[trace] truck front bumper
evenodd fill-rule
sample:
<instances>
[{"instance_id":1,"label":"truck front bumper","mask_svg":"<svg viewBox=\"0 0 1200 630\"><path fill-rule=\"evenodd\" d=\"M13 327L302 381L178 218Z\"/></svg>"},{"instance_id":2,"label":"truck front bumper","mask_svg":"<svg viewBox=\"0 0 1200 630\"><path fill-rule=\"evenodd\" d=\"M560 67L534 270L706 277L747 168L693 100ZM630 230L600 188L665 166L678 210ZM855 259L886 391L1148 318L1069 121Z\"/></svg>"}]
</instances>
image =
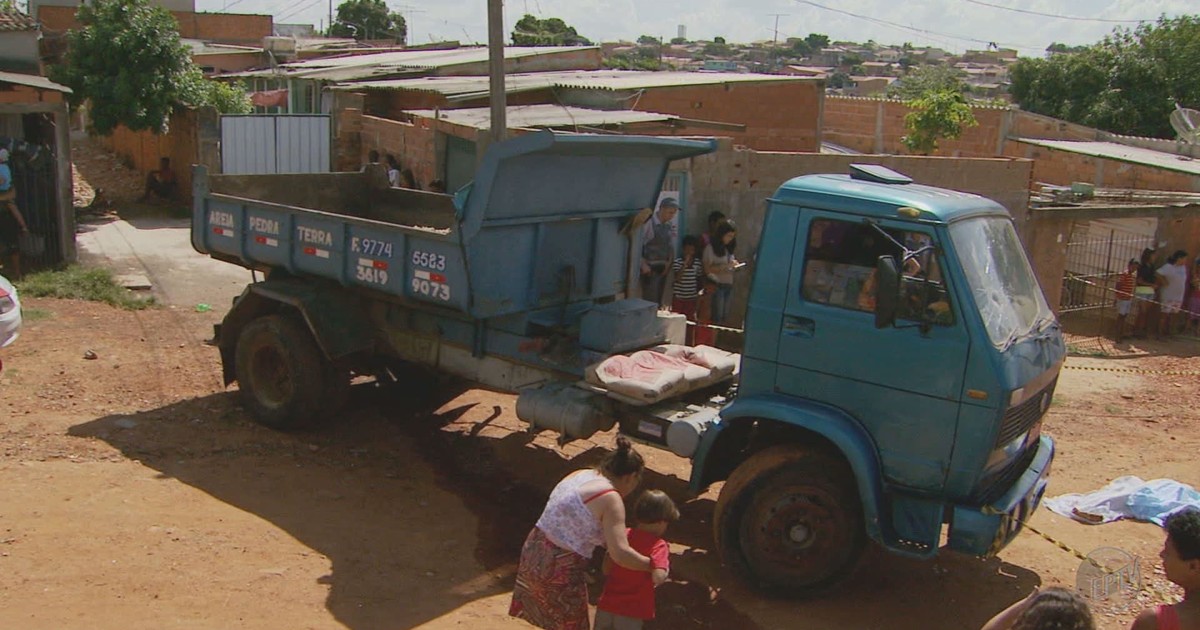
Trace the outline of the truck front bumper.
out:
<instances>
[{"instance_id":1,"label":"truck front bumper","mask_svg":"<svg viewBox=\"0 0 1200 630\"><path fill-rule=\"evenodd\" d=\"M1036 454L1027 467L1010 489L996 501L986 506L954 506L948 539L948 547L959 552L980 556L993 556L1015 538L1039 505L1047 485L1055 448L1052 438L1043 435L1039 438Z\"/></svg>"}]
</instances>

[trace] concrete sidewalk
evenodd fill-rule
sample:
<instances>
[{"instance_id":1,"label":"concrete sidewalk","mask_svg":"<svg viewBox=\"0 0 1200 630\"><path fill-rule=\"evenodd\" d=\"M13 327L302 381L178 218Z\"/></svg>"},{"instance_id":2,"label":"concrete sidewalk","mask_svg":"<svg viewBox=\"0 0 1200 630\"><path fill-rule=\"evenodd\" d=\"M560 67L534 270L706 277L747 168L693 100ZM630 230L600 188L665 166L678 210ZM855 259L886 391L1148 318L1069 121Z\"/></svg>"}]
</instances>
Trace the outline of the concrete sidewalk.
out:
<instances>
[{"instance_id":1,"label":"concrete sidewalk","mask_svg":"<svg viewBox=\"0 0 1200 630\"><path fill-rule=\"evenodd\" d=\"M194 308L200 304L210 305L214 312L223 313L251 280L250 272L238 266L212 259L195 251L190 243L190 220L185 218L139 218L126 221L119 219L80 223L76 237L80 263L111 269L129 288L150 290L161 303L182 308Z\"/></svg>"}]
</instances>

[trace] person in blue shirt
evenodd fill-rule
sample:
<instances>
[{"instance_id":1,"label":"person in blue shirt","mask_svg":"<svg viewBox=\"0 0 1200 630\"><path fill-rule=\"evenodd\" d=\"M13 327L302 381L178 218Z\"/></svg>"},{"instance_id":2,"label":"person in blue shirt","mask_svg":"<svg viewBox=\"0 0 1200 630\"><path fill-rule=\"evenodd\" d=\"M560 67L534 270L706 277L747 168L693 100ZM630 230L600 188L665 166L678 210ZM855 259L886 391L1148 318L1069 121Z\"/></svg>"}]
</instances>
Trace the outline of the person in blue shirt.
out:
<instances>
[{"instance_id":1,"label":"person in blue shirt","mask_svg":"<svg viewBox=\"0 0 1200 630\"><path fill-rule=\"evenodd\" d=\"M4 267L5 274L13 279L21 278L19 239L20 234L28 232L28 227L16 203L16 193L9 164L9 151L0 147L0 205L4 206L0 211L0 253L6 261Z\"/></svg>"}]
</instances>

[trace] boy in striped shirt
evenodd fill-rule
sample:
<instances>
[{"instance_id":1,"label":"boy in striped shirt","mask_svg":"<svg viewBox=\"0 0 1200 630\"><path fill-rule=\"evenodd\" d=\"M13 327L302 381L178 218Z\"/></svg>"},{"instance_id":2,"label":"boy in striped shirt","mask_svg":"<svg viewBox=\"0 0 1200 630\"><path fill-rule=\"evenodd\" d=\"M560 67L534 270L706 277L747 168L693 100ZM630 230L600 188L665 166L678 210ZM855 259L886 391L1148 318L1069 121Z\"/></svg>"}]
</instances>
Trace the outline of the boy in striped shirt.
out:
<instances>
[{"instance_id":1,"label":"boy in striped shirt","mask_svg":"<svg viewBox=\"0 0 1200 630\"><path fill-rule=\"evenodd\" d=\"M1134 294L1139 266L1138 260L1132 258L1127 265L1127 270L1118 276L1115 287L1115 293L1117 316L1116 342L1122 341L1125 335L1125 323L1127 316L1130 312Z\"/></svg>"},{"instance_id":2,"label":"boy in striped shirt","mask_svg":"<svg viewBox=\"0 0 1200 630\"><path fill-rule=\"evenodd\" d=\"M682 242L682 256L674 260L672 267L674 278L672 289L671 311L685 315L690 320L694 320L697 309L697 301L701 292L701 282L704 275L702 262L697 254L699 247L699 240L694 236L685 236ZM687 343L691 345L693 337L691 327L688 328Z\"/></svg>"}]
</instances>

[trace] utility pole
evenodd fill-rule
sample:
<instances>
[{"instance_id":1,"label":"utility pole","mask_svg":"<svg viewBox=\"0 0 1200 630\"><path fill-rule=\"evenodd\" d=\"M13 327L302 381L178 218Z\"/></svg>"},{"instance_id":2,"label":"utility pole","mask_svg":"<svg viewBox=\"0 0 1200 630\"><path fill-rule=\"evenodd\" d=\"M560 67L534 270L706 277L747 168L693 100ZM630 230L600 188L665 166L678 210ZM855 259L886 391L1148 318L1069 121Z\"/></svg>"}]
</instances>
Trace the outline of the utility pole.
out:
<instances>
[{"instance_id":1,"label":"utility pole","mask_svg":"<svg viewBox=\"0 0 1200 630\"><path fill-rule=\"evenodd\" d=\"M491 115L490 120L491 126L490 141L495 142L503 141L506 135L506 92L504 72L504 47L503 0L488 0L489 79Z\"/></svg>"},{"instance_id":2,"label":"utility pole","mask_svg":"<svg viewBox=\"0 0 1200 630\"><path fill-rule=\"evenodd\" d=\"M787 16L790 14L780 14L776 13L767 15L775 17L774 36L772 48L772 62L771 67L772 71L776 70L778 65L778 51L777 47L779 30L778 31L779 19L781 17Z\"/></svg>"},{"instance_id":3,"label":"utility pole","mask_svg":"<svg viewBox=\"0 0 1200 630\"><path fill-rule=\"evenodd\" d=\"M326 31L326 35L329 35L331 32L333 21L333 0L329 0L328 5L329 17L328 26Z\"/></svg>"}]
</instances>

